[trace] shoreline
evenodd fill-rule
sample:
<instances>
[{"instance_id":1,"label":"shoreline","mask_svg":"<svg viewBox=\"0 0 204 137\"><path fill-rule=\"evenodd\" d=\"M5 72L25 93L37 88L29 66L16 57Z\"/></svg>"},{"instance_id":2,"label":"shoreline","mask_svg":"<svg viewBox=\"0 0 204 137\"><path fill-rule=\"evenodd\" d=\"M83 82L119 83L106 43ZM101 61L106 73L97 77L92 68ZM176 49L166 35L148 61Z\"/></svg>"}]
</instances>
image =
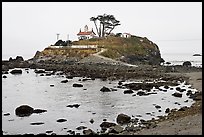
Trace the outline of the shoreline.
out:
<instances>
[{"instance_id":1,"label":"shoreline","mask_svg":"<svg viewBox=\"0 0 204 137\"><path fill-rule=\"evenodd\" d=\"M166 79L167 81L180 80L180 79L185 80L189 83L196 89L198 89L202 94L202 68L176 66L172 73L172 66L162 66L140 65L137 67L131 67L120 65L114 65L103 63L90 63L79 63L70 65L68 64L57 64L54 62L32 63L26 61L20 62L6 62L2 63L2 72L12 68L19 68L23 67L24 68L43 69L57 71L62 71L68 76L78 77L76 76L95 78L99 78L103 80L119 80L138 79L142 79L146 80L162 78ZM173 135L182 134L202 134L202 99L197 101L189 108L184 111L180 112L181 111L175 111L171 113L166 117L161 118L157 121L156 126L144 128L139 131L134 132L125 130L120 133L115 134L130 135L155 135L159 134L160 135L169 134Z\"/></svg>"},{"instance_id":2,"label":"shoreline","mask_svg":"<svg viewBox=\"0 0 204 137\"><path fill-rule=\"evenodd\" d=\"M189 108L185 114L181 115L174 115L176 116L171 118L158 123L158 124L155 128L145 129L142 130L132 134L135 135L202 135L202 99L198 101L197 101ZM189 73L180 73L180 75L183 75L189 77L188 83L191 85L201 93L201 97L202 95L202 72L191 72ZM175 75L175 73L172 73L172 75Z\"/></svg>"}]
</instances>

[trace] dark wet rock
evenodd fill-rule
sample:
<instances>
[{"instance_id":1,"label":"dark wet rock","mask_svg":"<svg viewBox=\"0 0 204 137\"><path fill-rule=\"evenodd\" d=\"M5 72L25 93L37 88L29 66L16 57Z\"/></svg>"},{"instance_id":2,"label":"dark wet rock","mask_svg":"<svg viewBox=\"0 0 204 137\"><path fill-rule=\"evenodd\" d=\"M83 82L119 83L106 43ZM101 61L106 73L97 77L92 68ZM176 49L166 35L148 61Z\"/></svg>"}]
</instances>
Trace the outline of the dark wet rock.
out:
<instances>
[{"instance_id":1,"label":"dark wet rock","mask_svg":"<svg viewBox=\"0 0 204 137\"><path fill-rule=\"evenodd\" d=\"M188 102L188 100L183 101L186 102Z\"/></svg>"},{"instance_id":2,"label":"dark wet rock","mask_svg":"<svg viewBox=\"0 0 204 137\"><path fill-rule=\"evenodd\" d=\"M180 92L182 92L186 91L186 89L181 89Z\"/></svg>"},{"instance_id":3,"label":"dark wet rock","mask_svg":"<svg viewBox=\"0 0 204 137\"><path fill-rule=\"evenodd\" d=\"M118 85L122 85L123 83L122 82L124 81L120 81L119 80Z\"/></svg>"},{"instance_id":4,"label":"dark wet rock","mask_svg":"<svg viewBox=\"0 0 204 137\"><path fill-rule=\"evenodd\" d=\"M82 79L82 81L84 81L93 80L90 78L86 78Z\"/></svg>"},{"instance_id":5,"label":"dark wet rock","mask_svg":"<svg viewBox=\"0 0 204 137\"><path fill-rule=\"evenodd\" d=\"M80 130L82 130L88 128L84 126L80 126L75 129Z\"/></svg>"},{"instance_id":6,"label":"dark wet rock","mask_svg":"<svg viewBox=\"0 0 204 137\"><path fill-rule=\"evenodd\" d=\"M73 76L66 76L66 78L71 79L73 79Z\"/></svg>"},{"instance_id":7,"label":"dark wet rock","mask_svg":"<svg viewBox=\"0 0 204 137\"><path fill-rule=\"evenodd\" d=\"M191 65L192 65L190 61L185 61L184 63L183 61L183 66L187 67L191 67Z\"/></svg>"},{"instance_id":8,"label":"dark wet rock","mask_svg":"<svg viewBox=\"0 0 204 137\"><path fill-rule=\"evenodd\" d=\"M141 96L146 94L144 93L146 92L140 91L136 93L138 94L137 95Z\"/></svg>"},{"instance_id":9,"label":"dark wet rock","mask_svg":"<svg viewBox=\"0 0 204 137\"><path fill-rule=\"evenodd\" d=\"M165 113L169 113L170 111L170 109L168 107L165 111Z\"/></svg>"},{"instance_id":10,"label":"dark wet rock","mask_svg":"<svg viewBox=\"0 0 204 137\"><path fill-rule=\"evenodd\" d=\"M44 74L40 74L40 76L44 76Z\"/></svg>"},{"instance_id":11,"label":"dark wet rock","mask_svg":"<svg viewBox=\"0 0 204 137\"><path fill-rule=\"evenodd\" d=\"M109 122L104 121L104 123L103 121L100 125L101 128L107 128L117 125L115 123Z\"/></svg>"},{"instance_id":12,"label":"dark wet rock","mask_svg":"<svg viewBox=\"0 0 204 137\"><path fill-rule=\"evenodd\" d=\"M93 118L92 120L91 118L90 123L93 124L94 122Z\"/></svg>"},{"instance_id":13,"label":"dark wet rock","mask_svg":"<svg viewBox=\"0 0 204 137\"><path fill-rule=\"evenodd\" d=\"M35 109L34 108L33 113L40 113L47 112L47 110L39 109Z\"/></svg>"},{"instance_id":14,"label":"dark wet rock","mask_svg":"<svg viewBox=\"0 0 204 137\"><path fill-rule=\"evenodd\" d=\"M54 131L50 130L47 130L46 133L52 133Z\"/></svg>"},{"instance_id":15,"label":"dark wet rock","mask_svg":"<svg viewBox=\"0 0 204 137\"><path fill-rule=\"evenodd\" d=\"M9 116L11 114L9 113L6 113L2 115L6 116Z\"/></svg>"},{"instance_id":16,"label":"dark wet rock","mask_svg":"<svg viewBox=\"0 0 204 137\"><path fill-rule=\"evenodd\" d=\"M181 91L181 88L180 87L176 87L177 92L178 91Z\"/></svg>"},{"instance_id":17,"label":"dark wet rock","mask_svg":"<svg viewBox=\"0 0 204 137\"><path fill-rule=\"evenodd\" d=\"M68 120L64 119L59 119L56 121L61 123L62 122L66 122Z\"/></svg>"},{"instance_id":18,"label":"dark wet rock","mask_svg":"<svg viewBox=\"0 0 204 137\"><path fill-rule=\"evenodd\" d=\"M77 108L81 105L77 104L72 104L74 105L69 105L65 106L68 107L73 108L73 107Z\"/></svg>"},{"instance_id":19,"label":"dark wet rock","mask_svg":"<svg viewBox=\"0 0 204 137\"><path fill-rule=\"evenodd\" d=\"M62 80L61 83L67 83L69 81L67 80Z\"/></svg>"},{"instance_id":20,"label":"dark wet rock","mask_svg":"<svg viewBox=\"0 0 204 137\"><path fill-rule=\"evenodd\" d=\"M118 115L116 119L117 123L122 124L129 123L131 118L131 117L125 114L122 113Z\"/></svg>"},{"instance_id":21,"label":"dark wet rock","mask_svg":"<svg viewBox=\"0 0 204 137\"><path fill-rule=\"evenodd\" d=\"M50 84L50 87L54 87L54 85L52 84Z\"/></svg>"},{"instance_id":22,"label":"dark wet rock","mask_svg":"<svg viewBox=\"0 0 204 137\"><path fill-rule=\"evenodd\" d=\"M108 88L104 86L100 89L100 91L105 92L110 92L112 91Z\"/></svg>"},{"instance_id":23,"label":"dark wet rock","mask_svg":"<svg viewBox=\"0 0 204 137\"><path fill-rule=\"evenodd\" d=\"M170 87L166 85L165 84L164 88L167 89Z\"/></svg>"},{"instance_id":24,"label":"dark wet rock","mask_svg":"<svg viewBox=\"0 0 204 137\"><path fill-rule=\"evenodd\" d=\"M118 90L114 88L110 88L112 92L113 91L117 91Z\"/></svg>"},{"instance_id":25,"label":"dark wet rock","mask_svg":"<svg viewBox=\"0 0 204 137\"><path fill-rule=\"evenodd\" d=\"M130 94L135 93L131 90L126 90L122 93L126 94Z\"/></svg>"},{"instance_id":26,"label":"dark wet rock","mask_svg":"<svg viewBox=\"0 0 204 137\"><path fill-rule=\"evenodd\" d=\"M2 69L2 74L9 74L8 71L3 71Z\"/></svg>"},{"instance_id":27,"label":"dark wet rock","mask_svg":"<svg viewBox=\"0 0 204 137\"><path fill-rule=\"evenodd\" d=\"M107 119L103 119L103 121L107 121Z\"/></svg>"},{"instance_id":28,"label":"dark wet rock","mask_svg":"<svg viewBox=\"0 0 204 137\"><path fill-rule=\"evenodd\" d=\"M195 53L197 54L193 54L193 56L201 56L203 55L199 54Z\"/></svg>"},{"instance_id":29,"label":"dark wet rock","mask_svg":"<svg viewBox=\"0 0 204 137\"><path fill-rule=\"evenodd\" d=\"M8 77L4 75L3 78L7 78Z\"/></svg>"},{"instance_id":30,"label":"dark wet rock","mask_svg":"<svg viewBox=\"0 0 204 137\"><path fill-rule=\"evenodd\" d=\"M20 117L30 116L33 112L34 109L31 107L27 105L22 105L18 107L17 107L15 111L15 114Z\"/></svg>"},{"instance_id":31,"label":"dark wet rock","mask_svg":"<svg viewBox=\"0 0 204 137\"><path fill-rule=\"evenodd\" d=\"M107 132L112 133L120 133L124 130L123 129L121 126L117 125L110 127L109 131Z\"/></svg>"},{"instance_id":32,"label":"dark wet rock","mask_svg":"<svg viewBox=\"0 0 204 137\"><path fill-rule=\"evenodd\" d=\"M132 132L139 131L141 130L141 127L135 126L137 127L131 126L127 126L126 128L125 126L125 131L127 132L131 132L134 131ZM124 132L123 130L122 134Z\"/></svg>"},{"instance_id":33,"label":"dark wet rock","mask_svg":"<svg viewBox=\"0 0 204 137\"><path fill-rule=\"evenodd\" d=\"M172 96L177 97L182 97L182 94L177 92L176 92L172 94Z\"/></svg>"},{"instance_id":34,"label":"dark wet rock","mask_svg":"<svg viewBox=\"0 0 204 137\"><path fill-rule=\"evenodd\" d=\"M155 105L155 109L156 108L158 109L162 107L158 105Z\"/></svg>"},{"instance_id":35,"label":"dark wet rock","mask_svg":"<svg viewBox=\"0 0 204 137\"><path fill-rule=\"evenodd\" d=\"M43 122L34 122L30 123L30 125L41 125L45 123Z\"/></svg>"},{"instance_id":36,"label":"dark wet rock","mask_svg":"<svg viewBox=\"0 0 204 137\"><path fill-rule=\"evenodd\" d=\"M96 135L97 133L96 134L93 130L89 129L86 129L88 130L83 130L83 134L86 135Z\"/></svg>"},{"instance_id":37,"label":"dark wet rock","mask_svg":"<svg viewBox=\"0 0 204 137\"><path fill-rule=\"evenodd\" d=\"M183 107L177 110L180 111L185 111L189 108L186 106Z\"/></svg>"},{"instance_id":38,"label":"dark wet rock","mask_svg":"<svg viewBox=\"0 0 204 137\"><path fill-rule=\"evenodd\" d=\"M51 135L58 135L56 133L52 133Z\"/></svg>"},{"instance_id":39,"label":"dark wet rock","mask_svg":"<svg viewBox=\"0 0 204 137\"><path fill-rule=\"evenodd\" d=\"M73 87L84 87L82 86L84 85L75 83L74 85L73 83Z\"/></svg>"},{"instance_id":40,"label":"dark wet rock","mask_svg":"<svg viewBox=\"0 0 204 137\"><path fill-rule=\"evenodd\" d=\"M12 74L22 74L22 70L15 69L10 72Z\"/></svg>"},{"instance_id":41,"label":"dark wet rock","mask_svg":"<svg viewBox=\"0 0 204 137\"><path fill-rule=\"evenodd\" d=\"M22 56L16 56L15 62L16 61L20 62L25 60L23 58Z\"/></svg>"},{"instance_id":42,"label":"dark wet rock","mask_svg":"<svg viewBox=\"0 0 204 137\"><path fill-rule=\"evenodd\" d=\"M38 74L41 73L45 73L45 71L43 70L35 70L34 72Z\"/></svg>"},{"instance_id":43,"label":"dark wet rock","mask_svg":"<svg viewBox=\"0 0 204 137\"><path fill-rule=\"evenodd\" d=\"M131 95L134 96L136 96L136 94Z\"/></svg>"},{"instance_id":44,"label":"dark wet rock","mask_svg":"<svg viewBox=\"0 0 204 137\"><path fill-rule=\"evenodd\" d=\"M45 76L51 76L53 74L51 73L46 73Z\"/></svg>"}]
</instances>

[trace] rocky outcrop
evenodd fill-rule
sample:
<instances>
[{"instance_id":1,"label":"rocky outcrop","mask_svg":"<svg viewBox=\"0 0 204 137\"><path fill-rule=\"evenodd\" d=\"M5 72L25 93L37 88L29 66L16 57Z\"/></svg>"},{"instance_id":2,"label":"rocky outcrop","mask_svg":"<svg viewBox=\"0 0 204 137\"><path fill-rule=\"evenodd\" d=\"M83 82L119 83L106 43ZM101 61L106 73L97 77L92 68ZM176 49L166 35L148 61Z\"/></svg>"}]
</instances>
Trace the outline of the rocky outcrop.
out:
<instances>
[{"instance_id":1,"label":"rocky outcrop","mask_svg":"<svg viewBox=\"0 0 204 137\"><path fill-rule=\"evenodd\" d=\"M118 115L116 119L117 123L122 124L129 123L131 119L131 117L125 114L122 114L122 113Z\"/></svg>"}]
</instances>

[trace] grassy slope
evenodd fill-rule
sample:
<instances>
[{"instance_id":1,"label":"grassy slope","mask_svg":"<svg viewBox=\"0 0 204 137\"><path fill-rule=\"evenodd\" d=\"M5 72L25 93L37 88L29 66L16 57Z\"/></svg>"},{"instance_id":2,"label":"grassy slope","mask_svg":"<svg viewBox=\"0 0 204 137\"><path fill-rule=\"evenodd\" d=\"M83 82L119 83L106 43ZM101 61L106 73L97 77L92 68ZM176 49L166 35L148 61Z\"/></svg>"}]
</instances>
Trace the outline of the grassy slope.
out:
<instances>
[{"instance_id":1,"label":"grassy slope","mask_svg":"<svg viewBox=\"0 0 204 137\"><path fill-rule=\"evenodd\" d=\"M103 56L115 59L122 57L120 56L131 55L137 55L144 56L149 54L149 51L155 51L159 52L157 45L150 41L146 38L143 38L135 36L130 38L126 38L110 36L109 37L98 39L95 38L87 40L74 41L73 44L76 45L99 45L99 47L102 47L108 49L108 50L102 53Z\"/></svg>"}]
</instances>

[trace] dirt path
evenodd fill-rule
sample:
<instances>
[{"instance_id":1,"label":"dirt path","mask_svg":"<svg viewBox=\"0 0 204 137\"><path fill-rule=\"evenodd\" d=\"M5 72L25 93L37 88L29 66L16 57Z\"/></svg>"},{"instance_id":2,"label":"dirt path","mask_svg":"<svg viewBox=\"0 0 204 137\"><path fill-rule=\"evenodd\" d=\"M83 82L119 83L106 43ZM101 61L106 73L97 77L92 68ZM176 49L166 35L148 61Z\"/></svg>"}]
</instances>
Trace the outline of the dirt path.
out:
<instances>
[{"instance_id":1,"label":"dirt path","mask_svg":"<svg viewBox=\"0 0 204 137\"><path fill-rule=\"evenodd\" d=\"M133 134L138 135L202 135L202 110L195 114L193 113L191 114L190 112L187 116L176 119L167 120L159 123L158 124L155 128L145 129L140 131L136 133ZM202 72L194 72L190 73L186 73L182 75L188 76L190 77L189 82L190 84L200 92L202 92ZM194 103L199 106L200 105L202 105L202 101L198 103ZM195 109L193 109L189 111L193 111Z\"/></svg>"},{"instance_id":2,"label":"dirt path","mask_svg":"<svg viewBox=\"0 0 204 137\"><path fill-rule=\"evenodd\" d=\"M109 58L105 57L100 55L101 53L106 51L107 49L102 48L101 51L100 51L85 58L80 61L80 63L90 62L95 63L106 63L116 65L122 65L126 66L139 67L136 65L134 65L126 63L119 61Z\"/></svg>"}]
</instances>

